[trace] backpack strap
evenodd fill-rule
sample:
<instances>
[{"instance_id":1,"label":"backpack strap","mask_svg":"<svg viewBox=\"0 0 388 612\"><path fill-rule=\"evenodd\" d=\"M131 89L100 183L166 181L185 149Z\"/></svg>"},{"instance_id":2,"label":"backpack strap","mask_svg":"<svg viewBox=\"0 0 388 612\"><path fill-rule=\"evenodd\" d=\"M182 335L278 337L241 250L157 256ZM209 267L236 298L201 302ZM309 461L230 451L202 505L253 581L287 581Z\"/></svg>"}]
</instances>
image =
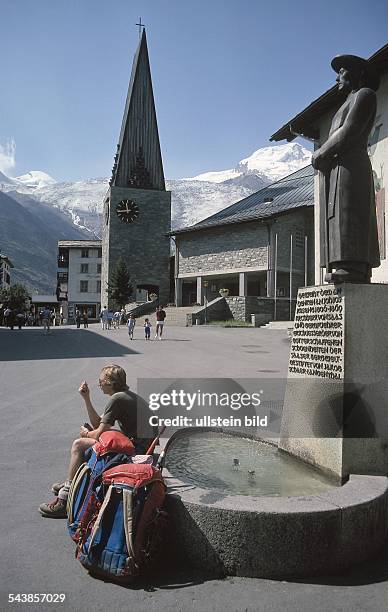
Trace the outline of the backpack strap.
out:
<instances>
[{"instance_id":1,"label":"backpack strap","mask_svg":"<svg viewBox=\"0 0 388 612\"><path fill-rule=\"evenodd\" d=\"M98 530L100 526L104 513L106 508L109 503L112 493L113 488L114 487L110 486L107 492L98 514L98 515L94 524L89 543L89 550L91 549Z\"/></svg>"},{"instance_id":2,"label":"backpack strap","mask_svg":"<svg viewBox=\"0 0 388 612\"><path fill-rule=\"evenodd\" d=\"M134 563L135 557L133 543L133 524L132 507L132 503L133 491L122 488L123 502L123 512L124 528L126 540L128 555L130 561L131 559Z\"/></svg>"},{"instance_id":3,"label":"backpack strap","mask_svg":"<svg viewBox=\"0 0 388 612\"><path fill-rule=\"evenodd\" d=\"M89 471L89 467L87 463L83 463L78 469L73 479L70 489L67 501L67 510L68 520L69 524L73 523L74 518L73 515L73 505L75 493L78 488L78 485L84 477L87 472Z\"/></svg>"}]
</instances>

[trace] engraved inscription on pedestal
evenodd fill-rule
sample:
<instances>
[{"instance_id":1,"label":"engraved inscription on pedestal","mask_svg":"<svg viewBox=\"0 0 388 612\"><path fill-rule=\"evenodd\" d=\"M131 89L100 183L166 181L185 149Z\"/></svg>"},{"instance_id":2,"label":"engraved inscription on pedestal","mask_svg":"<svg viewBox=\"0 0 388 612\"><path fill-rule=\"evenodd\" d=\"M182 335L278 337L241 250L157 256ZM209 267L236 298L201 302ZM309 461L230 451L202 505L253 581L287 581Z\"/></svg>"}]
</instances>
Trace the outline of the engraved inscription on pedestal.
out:
<instances>
[{"instance_id":1,"label":"engraved inscription on pedestal","mask_svg":"<svg viewBox=\"0 0 388 612\"><path fill-rule=\"evenodd\" d=\"M344 374L344 297L342 288L330 285L322 287L299 289L289 364L289 377L306 376L334 379L342 379Z\"/></svg>"}]
</instances>

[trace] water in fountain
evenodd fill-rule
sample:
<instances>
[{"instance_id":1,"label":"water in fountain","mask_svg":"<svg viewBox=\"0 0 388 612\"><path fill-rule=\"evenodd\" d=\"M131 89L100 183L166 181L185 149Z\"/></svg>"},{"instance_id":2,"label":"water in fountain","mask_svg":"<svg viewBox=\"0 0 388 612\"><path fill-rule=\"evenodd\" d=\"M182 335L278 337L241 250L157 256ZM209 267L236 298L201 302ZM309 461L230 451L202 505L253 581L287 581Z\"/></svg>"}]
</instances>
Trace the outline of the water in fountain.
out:
<instances>
[{"instance_id":1,"label":"water in fountain","mask_svg":"<svg viewBox=\"0 0 388 612\"><path fill-rule=\"evenodd\" d=\"M173 476L183 481L203 488L219 490L231 494L262 496L297 496L318 494L335 486L334 483L304 463L278 451L276 447L270 444L217 432L193 432L176 437L169 447L166 458L166 467Z\"/></svg>"}]
</instances>

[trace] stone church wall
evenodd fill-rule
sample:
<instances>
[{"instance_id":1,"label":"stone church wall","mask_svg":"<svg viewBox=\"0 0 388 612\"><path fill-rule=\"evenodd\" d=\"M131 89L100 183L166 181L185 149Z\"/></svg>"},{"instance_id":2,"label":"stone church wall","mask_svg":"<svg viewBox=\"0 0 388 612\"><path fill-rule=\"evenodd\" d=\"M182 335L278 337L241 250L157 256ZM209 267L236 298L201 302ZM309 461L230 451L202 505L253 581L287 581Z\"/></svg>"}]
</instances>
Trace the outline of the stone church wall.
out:
<instances>
[{"instance_id":1,"label":"stone church wall","mask_svg":"<svg viewBox=\"0 0 388 612\"><path fill-rule=\"evenodd\" d=\"M110 195L110 208L108 221L103 230L102 284L103 302L107 304L106 287L108 276L108 269L113 270L120 258L124 259L131 277L132 285L158 285L161 302L167 303L170 290L169 266L170 262L170 240L166 235L170 228L170 192L154 190L148 190L112 187ZM122 223L116 214L116 206L122 199L131 199L136 203L139 209L139 217L131 224Z\"/></svg>"},{"instance_id":2,"label":"stone church wall","mask_svg":"<svg viewBox=\"0 0 388 612\"><path fill-rule=\"evenodd\" d=\"M232 271L237 268L258 268L267 269L267 256L268 228L257 222L248 223L211 229L203 230L182 236L177 235L179 252L179 275L208 272L216 270L228 270Z\"/></svg>"}]
</instances>

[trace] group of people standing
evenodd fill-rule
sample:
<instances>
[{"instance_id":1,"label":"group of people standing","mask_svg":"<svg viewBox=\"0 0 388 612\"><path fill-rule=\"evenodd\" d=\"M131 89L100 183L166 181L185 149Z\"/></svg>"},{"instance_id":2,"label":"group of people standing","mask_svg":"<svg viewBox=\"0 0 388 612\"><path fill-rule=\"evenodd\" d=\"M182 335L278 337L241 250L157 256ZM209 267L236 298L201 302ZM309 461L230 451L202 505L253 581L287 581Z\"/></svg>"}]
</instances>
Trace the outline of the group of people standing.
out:
<instances>
[{"instance_id":1,"label":"group of people standing","mask_svg":"<svg viewBox=\"0 0 388 612\"><path fill-rule=\"evenodd\" d=\"M101 311L99 316L101 324L101 328L104 330L109 329L119 329L120 325L125 322L125 310L123 309L115 311L104 306Z\"/></svg>"},{"instance_id":2,"label":"group of people standing","mask_svg":"<svg viewBox=\"0 0 388 612\"><path fill-rule=\"evenodd\" d=\"M15 327L20 329L24 326L43 326L44 330L48 331L53 324L63 324L63 315L56 316L55 312L46 306L38 312L35 313L31 312L25 312L7 307L1 314L0 319L5 327L9 327L12 331Z\"/></svg>"},{"instance_id":3,"label":"group of people standing","mask_svg":"<svg viewBox=\"0 0 388 612\"><path fill-rule=\"evenodd\" d=\"M124 323L126 314L124 309L114 311L104 306L101 311L99 316L102 330L117 329ZM162 340L164 322L165 324L166 314L162 306L158 306L156 310L156 326L154 339ZM136 325L136 318L134 314L131 314L128 318L126 323L130 339L134 340L134 333ZM146 340L150 340L152 324L149 318L145 318L143 325ZM78 323L76 314L77 327L81 326Z\"/></svg>"},{"instance_id":4,"label":"group of people standing","mask_svg":"<svg viewBox=\"0 0 388 612\"><path fill-rule=\"evenodd\" d=\"M12 331L16 325L20 330L24 324L25 325L28 319L28 314L20 311L11 310L8 306L3 313L3 322L4 326L9 327Z\"/></svg>"},{"instance_id":5,"label":"group of people standing","mask_svg":"<svg viewBox=\"0 0 388 612\"><path fill-rule=\"evenodd\" d=\"M75 317L76 325L78 329L81 327L81 323L82 321L84 329L88 328L88 313L86 309L81 315L81 312L78 308L75 313Z\"/></svg>"},{"instance_id":6,"label":"group of people standing","mask_svg":"<svg viewBox=\"0 0 388 612\"><path fill-rule=\"evenodd\" d=\"M156 339L162 340L163 333L163 329L166 316L166 312L164 311L162 306L158 306L156 310L156 327L154 340L158 340ZM134 335L134 331L136 324L136 320L135 315L131 314L127 321L128 333L131 340L133 340ZM149 318L145 318L143 325L146 340L151 340L151 329L152 325Z\"/></svg>"}]
</instances>

